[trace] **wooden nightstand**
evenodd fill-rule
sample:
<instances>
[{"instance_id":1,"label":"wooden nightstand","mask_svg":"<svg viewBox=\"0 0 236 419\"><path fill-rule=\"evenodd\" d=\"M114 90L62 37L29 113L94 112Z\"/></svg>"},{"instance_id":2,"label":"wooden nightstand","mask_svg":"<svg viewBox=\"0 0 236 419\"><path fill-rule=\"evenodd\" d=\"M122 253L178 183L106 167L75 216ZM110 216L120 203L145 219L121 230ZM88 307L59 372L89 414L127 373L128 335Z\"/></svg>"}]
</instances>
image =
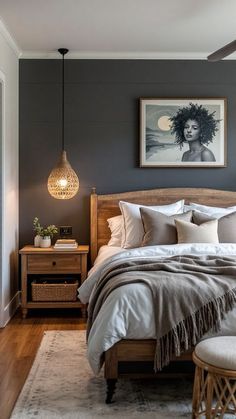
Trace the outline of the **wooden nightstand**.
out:
<instances>
[{"instance_id":1,"label":"wooden nightstand","mask_svg":"<svg viewBox=\"0 0 236 419\"><path fill-rule=\"evenodd\" d=\"M81 308L83 317L86 317L86 306L78 301L32 301L30 288L32 280L36 277L42 275L59 276L57 275L64 276L72 275L78 279L80 285L86 279L87 273L87 257L89 250L89 246L85 245L81 245L75 250L56 250L52 247L48 248L36 248L33 246L26 246L21 249L19 253L21 254L21 287L22 315L25 318L29 309L36 308Z\"/></svg>"}]
</instances>

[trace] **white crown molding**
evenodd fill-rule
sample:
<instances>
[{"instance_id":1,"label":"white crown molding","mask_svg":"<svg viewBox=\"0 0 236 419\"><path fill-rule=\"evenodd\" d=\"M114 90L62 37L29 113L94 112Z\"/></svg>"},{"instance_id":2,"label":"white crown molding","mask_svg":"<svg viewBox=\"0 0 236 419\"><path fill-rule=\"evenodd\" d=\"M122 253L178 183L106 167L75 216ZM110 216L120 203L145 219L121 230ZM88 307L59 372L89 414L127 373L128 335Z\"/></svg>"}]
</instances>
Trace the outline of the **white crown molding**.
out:
<instances>
[{"instance_id":1,"label":"white crown molding","mask_svg":"<svg viewBox=\"0 0 236 419\"><path fill-rule=\"evenodd\" d=\"M170 52L109 52L89 51L85 52L75 51L70 51L67 56L70 59L132 59L143 60L141 59L149 60L147 59L162 60L206 60L206 57L211 53L207 52L198 53ZM60 57L59 53L56 51L51 52L35 51L23 51L20 58L27 59L59 59ZM232 55L226 59L236 60L236 54L232 54Z\"/></svg>"},{"instance_id":2,"label":"white crown molding","mask_svg":"<svg viewBox=\"0 0 236 419\"><path fill-rule=\"evenodd\" d=\"M8 30L4 22L0 18L0 32L18 58L20 58L22 53L22 51L21 51L13 37Z\"/></svg>"},{"instance_id":3,"label":"white crown molding","mask_svg":"<svg viewBox=\"0 0 236 419\"><path fill-rule=\"evenodd\" d=\"M183 59L206 59L207 53L176 53L145 52L119 52L89 51L69 51L67 58L70 59L135 59L168 59L172 60ZM35 51L22 51L21 58L26 59L59 59L60 57L59 53L56 51L51 52Z\"/></svg>"}]
</instances>

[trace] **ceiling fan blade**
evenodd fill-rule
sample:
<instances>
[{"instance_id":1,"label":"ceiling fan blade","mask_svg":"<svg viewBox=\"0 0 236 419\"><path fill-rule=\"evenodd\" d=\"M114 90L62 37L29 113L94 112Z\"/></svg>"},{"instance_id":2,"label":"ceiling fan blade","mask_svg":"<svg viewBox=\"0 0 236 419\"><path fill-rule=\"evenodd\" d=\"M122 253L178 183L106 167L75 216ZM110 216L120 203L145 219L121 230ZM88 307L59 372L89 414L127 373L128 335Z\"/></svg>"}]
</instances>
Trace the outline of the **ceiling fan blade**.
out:
<instances>
[{"instance_id":1,"label":"ceiling fan blade","mask_svg":"<svg viewBox=\"0 0 236 419\"><path fill-rule=\"evenodd\" d=\"M213 53L208 56L207 59L209 61L218 61L231 54L236 51L236 40L235 40L231 42Z\"/></svg>"}]
</instances>

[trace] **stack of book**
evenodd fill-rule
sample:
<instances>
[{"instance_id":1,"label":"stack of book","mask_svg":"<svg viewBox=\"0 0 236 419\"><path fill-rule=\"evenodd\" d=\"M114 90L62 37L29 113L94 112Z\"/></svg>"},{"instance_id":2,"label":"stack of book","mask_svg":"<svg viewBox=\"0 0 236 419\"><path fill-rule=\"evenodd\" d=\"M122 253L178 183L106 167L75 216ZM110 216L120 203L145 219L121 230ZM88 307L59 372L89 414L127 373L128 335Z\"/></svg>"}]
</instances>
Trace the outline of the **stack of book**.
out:
<instances>
[{"instance_id":1,"label":"stack of book","mask_svg":"<svg viewBox=\"0 0 236 419\"><path fill-rule=\"evenodd\" d=\"M54 247L54 249L59 250L70 250L77 249L78 245L78 244L75 239L58 239L55 244Z\"/></svg>"}]
</instances>

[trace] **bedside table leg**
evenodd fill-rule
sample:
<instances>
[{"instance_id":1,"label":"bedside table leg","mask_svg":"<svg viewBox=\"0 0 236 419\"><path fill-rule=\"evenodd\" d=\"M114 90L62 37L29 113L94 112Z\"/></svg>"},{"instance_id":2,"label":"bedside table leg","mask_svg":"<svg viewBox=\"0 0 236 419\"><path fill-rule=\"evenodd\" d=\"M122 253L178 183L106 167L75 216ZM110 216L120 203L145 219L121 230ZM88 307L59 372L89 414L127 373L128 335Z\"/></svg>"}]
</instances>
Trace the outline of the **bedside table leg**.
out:
<instances>
[{"instance_id":1,"label":"bedside table leg","mask_svg":"<svg viewBox=\"0 0 236 419\"><path fill-rule=\"evenodd\" d=\"M87 306L85 303L83 306L82 304L81 310L82 314L82 318L86 318L87 316Z\"/></svg>"},{"instance_id":2,"label":"bedside table leg","mask_svg":"<svg viewBox=\"0 0 236 419\"><path fill-rule=\"evenodd\" d=\"M28 278L27 271L27 255L23 254L22 257L21 276L21 291L22 317L24 319L26 318L28 310L26 307L27 301L27 282Z\"/></svg>"},{"instance_id":3,"label":"bedside table leg","mask_svg":"<svg viewBox=\"0 0 236 419\"><path fill-rule=\"evenodd\" d=\"M22 318L25 319L26 319L27 313L28 313L28 309L26 308L22 308Z\"/></svg>"}]
</instances>

